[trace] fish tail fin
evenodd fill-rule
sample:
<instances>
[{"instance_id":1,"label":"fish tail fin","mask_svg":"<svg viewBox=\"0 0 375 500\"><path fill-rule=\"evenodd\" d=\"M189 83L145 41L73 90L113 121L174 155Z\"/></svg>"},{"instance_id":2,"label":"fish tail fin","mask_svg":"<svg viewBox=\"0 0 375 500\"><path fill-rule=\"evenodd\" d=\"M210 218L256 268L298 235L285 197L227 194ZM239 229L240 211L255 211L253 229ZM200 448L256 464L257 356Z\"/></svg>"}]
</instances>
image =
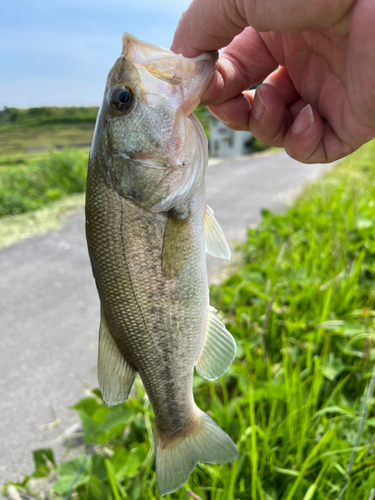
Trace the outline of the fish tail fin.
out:
<instances>
[{"instance_id":1,"label":"fish tail fin","mask_svg":"<svg viewBox=\"0 0 375 500\"><path fill-rule=\"evenodd\" d=\"M192 423L177 436L164 436L158 430L156 424L154 433L155 445L155 452L156 472L158 489L161 496L174 492L186 483L197 462L210 463L222 463L231 462L238 459L238 450L231 439L207 414L196 408L196 413Z\"/></svg>"}]
</instances>

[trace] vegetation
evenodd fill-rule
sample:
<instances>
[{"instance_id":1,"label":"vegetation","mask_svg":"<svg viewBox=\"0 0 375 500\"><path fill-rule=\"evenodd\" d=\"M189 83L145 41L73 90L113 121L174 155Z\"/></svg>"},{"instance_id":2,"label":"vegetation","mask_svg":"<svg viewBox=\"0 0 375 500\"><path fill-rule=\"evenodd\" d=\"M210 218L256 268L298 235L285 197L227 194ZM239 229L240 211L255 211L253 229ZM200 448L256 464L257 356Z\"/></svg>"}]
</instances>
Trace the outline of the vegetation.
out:
<instances>
[{"instance_id":1,"label":"vegetation","mask_svg":"<svg viewBox=\"0 0 375 500\"><path fill-rule=\"evenodd\" d=\"M35 127L59 123L67 124L86 123L94 124L98 111L99 107L41 107L24 109L14 108L5 108L0 111L0 128L7 128L20 126Z\"/></svg>"},{"instance_id":2,"label":"vegetation","mask_svg":"<svg viewBox=\"0 0 375 500\"><path fill-rule=\"evenodd\" d=\"M91 141L98 108L75 108L42 107L28 109L6 108L0 111L0 217L18 214L39 209L53 201L71 193L82 192L85 187L85 170L87 166L88 150ZM199 106L195 113L203 125L206 135L209 136L209 114L205 106ZM263 151L266 147L254 138L252 142L253 151ZM69 146L75 146L75 151ZM56 152L65 148L61 153Z\"/></svg>"},{"instance_id":3,"label":"vegetation","mask_svg":"<svg viewBox=\"0 0 375 500\"><path fill-rule=\"evenodd\" d=\"M62 152L51 151L37 160L30 160L25 163L16 164L11 168L0 169L0 217L19 214L41 208L48 203L65 195L84 192L86 181L88 156L87 152L74 149L66 149Z\"/></svg>"},{"instance_id":4,"label":"vegetation","mask_svg":"<svg viewBox=\"0 0 375 500\"><path fill-rule=\"evenodd\" d=\"M2 165L10 166L15 162L23 163L28 159L40 156L41 152L52 147L56 148L71 147L88 148L91 142L96 118L98 111L98 107L42 107L29 109L7 108L0 110L0 174ZM202 124L208 138L209 135L209 123L210 115L205 106L199 106L194 112ZM255 139L253 145L254 151L261 151L267 147Z\"/></svg>"},{"instance_id":5,"label":"vegetation","mask_svg":"<svg viewBox=\"0 0 375 500\"><path fill-rule=\"evenodd\" d=\"M207 138L209 138L209 128L210 114L206 107L206 106L202 105L198 106L194 112L194 113L199 120L203 127Z\"/></svg>"},{"instance_id":6,"label":"vegetation","mask_svg":"<svg viewBox=\"0 0 375 500\"><path fill-rule=\"evenodd\" d=\"M214 384L196 376L194 380L194 394L198 406L209 413L222 428L237 442L241 458L233 464L217 465L199 464L191 476L188 485L172 495L166 495L167 499L187 499L187 487L203 500L332 500L368 500L375 485L375 410L374 397L370 397L362 432L354 452L354 461L350 474L346 472L357 434L375 360L375 286L375 143L371 143L344 162L319 182L306 190L296 204L284 215L273 215L264 210L261 226L249 232L247 241L241 248L241 261L227 281L211 288L211 303L220 310L224 321L236 340L238 348L237 358L227 374ZM81 420L87 453L60 465L55 464L51 450L38 450L34 455L36 468L33 476L16 485L19 490L32 490L36 478L56 478L50 498L62 498L74 482L75 499L117 500L158 499L153 465L152 434L153 414L141 384L138 380L131 398L124 404L109 408L103 403L98 389L74 406ZM345 479L346 487L339 496Z\"/></svg>"},{"instance_id":7,"label":"vegetation","mask_svg":"<svg viewBox=\"0 0 375 500\"><path fill-rule=\"evenodd\" d=\"M251 140L251 146L254 152L261 152L271 148L269 146L263 143L262 143L254 137Z\"/></svg>"},{"instance_id":8,"label":"vegetation","mask_svg":"<svg viewBox=\"0 0 375 500\"><path fill-rule=\"evenodd\" d=\"M40 151L53 147L83 147L88 148L91 142L96 118L98 111L98 107L41 107L28 109L6 108L0 111L0 163L9 165L6 160L14 161L18 159L22 161L26 158L40 154ZM207 135L209 131L208 123L209 115L205 106L199 106L195 113L202 123Z\"/></svg>"},{"instance_id":9,"label":"vegetation","mask_svg":"<svg viewBox=\"0 0 375 500\"><path fill-rule=\"evenodd\" d=\"M84 192L88 155L88 148L91 143L98 107L76 108L41 107L28 109L6 108L0 111L0 217L37 210L68 194ZM204 106L199 106L196 112L208 135L208 112ZM68 146L75 146L74 150Z\"/></svg>"},{"instance_id":10,"label":"vegetation","mask_svg":"<svg viewBox=\"0 0 375 500\"><path fill-rule=\"evenodd\" d=\"M11 159L24 159L33 156L41 151L52 147L81 146L89 147L91 141L98 108L96 107L81 108L73 107L66 108L52 107L43 107L27 109L5 108L0 111L0 158L4 162L4 157Z\"/></svg>"}]
</instances>

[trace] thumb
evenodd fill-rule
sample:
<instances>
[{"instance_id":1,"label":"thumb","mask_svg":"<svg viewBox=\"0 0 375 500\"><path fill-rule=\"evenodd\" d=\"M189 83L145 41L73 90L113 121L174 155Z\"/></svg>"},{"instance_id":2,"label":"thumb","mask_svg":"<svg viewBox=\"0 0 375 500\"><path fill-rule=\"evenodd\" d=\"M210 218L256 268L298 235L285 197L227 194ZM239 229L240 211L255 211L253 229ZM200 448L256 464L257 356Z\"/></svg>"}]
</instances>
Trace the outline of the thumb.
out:
<instances>
[{"instance_id":1,"label":"thumb","mask_svg":"<svg viewBox=\"0 0 375 500\"><path fill-rule=\"evenodd\" d=\"M226 46L247 26L246 20L241 17L237 9L235 2L230 1L226 2L221 0L193 0L188 9L183 14L177 27L171 47L172 52L183 54L186 57L195 57L203 52L214 51Z\"/></svg>"},{"instance_id":2,"label":"thumb","mask_svg":"<svg viewBox=\"0 0 375 500\"><path fill-rule=\"evenodd\" d=\"M177 53L181 53L186 57L194 57L203 52L217 50L228 45L235 36L242 32L245 27L251 26L258 31L295 32L313 28L320 28L329 27L343 19L350 11L357 0L309 0L261 0L193 0L189 7L180 20L172 43L171 50Z\"/></svg>"}]
</instances>

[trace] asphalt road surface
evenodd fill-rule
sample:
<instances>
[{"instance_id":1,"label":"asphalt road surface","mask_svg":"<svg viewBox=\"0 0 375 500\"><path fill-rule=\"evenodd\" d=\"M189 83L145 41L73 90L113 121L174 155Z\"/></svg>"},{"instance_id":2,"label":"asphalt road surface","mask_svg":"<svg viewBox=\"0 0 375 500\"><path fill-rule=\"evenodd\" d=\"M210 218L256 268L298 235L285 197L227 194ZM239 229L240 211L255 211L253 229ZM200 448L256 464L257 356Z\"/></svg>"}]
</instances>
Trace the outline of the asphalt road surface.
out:
<instances>
[{"instance_id":1,"label":"asphalt road surface","mask_svg":"<svg viewBox=\"0 0 375 500\"><path fill-rule=\"evenodd\" d=\"M64 433L71 433L78 421L75 413L67 408L85 396L85 388L97 387L96 373L97 339L99 320L99 303L88 258L84 233L84 214L82 210L67 218L64 226L59 230L25 240L0 251L0 485L9 479L17 480L22 476L33 471L32 449L52 447L59 461L66 452L63 443ZM291 159L283 152L275 155L212 161L206 176L207 200L230 242L244 240L247 228L259 223L261 209L266 208L279 212L296 196L304 183L314 180L330 167L326 165L302 165ZM211 282L220 279L223 261L209 257L209 277ZM58 418L61 424L55 425Z\"/></svg>"}]
</instances>

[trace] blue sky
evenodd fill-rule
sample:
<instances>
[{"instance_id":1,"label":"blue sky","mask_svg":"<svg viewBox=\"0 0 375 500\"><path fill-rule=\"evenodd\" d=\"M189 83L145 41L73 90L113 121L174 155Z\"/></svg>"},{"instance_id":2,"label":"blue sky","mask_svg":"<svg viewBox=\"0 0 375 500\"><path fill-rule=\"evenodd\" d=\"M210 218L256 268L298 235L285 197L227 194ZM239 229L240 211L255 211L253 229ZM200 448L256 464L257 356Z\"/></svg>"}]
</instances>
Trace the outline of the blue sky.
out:
<instances>
[{"instance_id":1,"label":"blue sky","mask_svg":"<svg viewBox=\"0 0 375 500\"><path fill-rule=\"evenodd\" d=\"M160 46L169 48L179 19L183 11L188 7L191 0L3 0L0 3L0 109L4 106L26 107L48 105L68 106L73 105L99 105L101 100L107 73L121 50L121 36L124 31L129 31L139 38Z\"/></svg>"}]
</instances>

